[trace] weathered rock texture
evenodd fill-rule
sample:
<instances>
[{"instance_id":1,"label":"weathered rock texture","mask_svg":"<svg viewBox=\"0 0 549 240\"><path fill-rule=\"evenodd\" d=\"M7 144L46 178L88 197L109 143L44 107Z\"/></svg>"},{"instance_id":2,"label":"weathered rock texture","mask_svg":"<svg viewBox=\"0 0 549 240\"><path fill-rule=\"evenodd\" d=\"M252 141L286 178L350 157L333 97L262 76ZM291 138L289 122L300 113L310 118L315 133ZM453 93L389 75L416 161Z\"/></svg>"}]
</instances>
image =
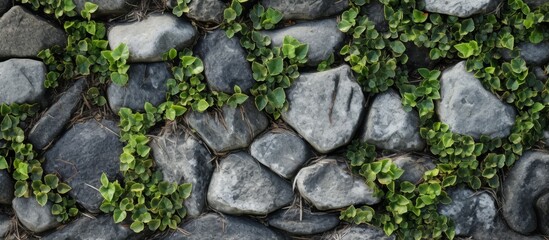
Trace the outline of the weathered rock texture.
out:
<instances>
[{"instance_id":1,"label":"weathered rock texture","mask_svg":"<svg viewBox=\"0 0 549 240\"><path fill-rule=\"evenodd\" d=\"M90 2L94 3L98 5L98 9L92 15L92 17L115 17L126 14L126 13L130 12L133 8L138 6L140 0L73 0L76 5L76 10L80 13L84 8L85 2Z\"/></svg>"},{"instance_id":2,"label":"weathered rock texture","mask_svg":"<svg viewBox=\"0 0 549 240\"><path fill-rule=\"evenodd\" d=\"M9 173L5 170L0 170L0 204L11 204L12 201L14 197L14 182L12 178L10 173Z\"/></svg>"},{"instance_id":3,"label":"weathered rock texture","mask_svg":"<svg viewBox=\"0 0 549 240\"><path fill-rule=\"evenodd\" d=\"M340 223L339 219L337 214L331 213L313 212L309 209L300 209L296 207L289 209L282 209L272 214L268 220L268 224L273 227L283 230L292 234L303 235L308 235L322 233L334 228Z\"/></svg>"},{"instance_id":4,"label":"weathered rock texture","mask_svg":"<svg viewBox=\"0 0 549 240\"><path fill-rule=\"evenodd\" d=\"M45 91L44 85L46 70L46 66L40 61L28 59L11 59L0 63L0 103L10 104L15 103L35 103L43 100Z\"/></svg>"},{"instance_id":5,"label":"weathered rock texture","mask_svg":"<svg viewBox=\"0 0 549 240\"><path fill-rule=\"evenodd\" d=\"M455 0L451 1L435 0L423 0L425 3L425 10L431 12L439 13L449 15L465 18L473 15L481 13L485 13L493 11L497 6L500 0Z\"/></svg>"},{"instance_id":6,"label":"weathered rock texture","mask_svg":"<svg viewBox=\"0 0 549 240\"><path fill-rule=\"evenodd\" d=\"M51 209L52 204L48 202L45 206L41 207L33 196L28 198L14 198L12 205L18 220L24 226L31 231L38 233L54 228L60 225L60 224L52 214Z\"/></svg>"},{"instance_id":7,"label":"weathered rock texture","mask_svg":"<svg viewBox=\"0 0 549 240\"><path fill-rule=\"evenodd\" d=\"M100 215L94 218L83 216L66 225L65 227L42 238L44 240L55 240L86 239L123 240L134 234L132 230L127 226L120 224L115 224L111 215Z\"/></svg>"},{"instance_id":8,"label":"weathered rock texture","mask_svg":"<svg viewBox=\"0 0 549 240\"><path fill-rule=\"evenodd\" d=\"M260 3L266 8L271 7L278 10L282 12L284 19L315 19L335 15L343 11L349 7L349 0L341 0L337 1L329 0L288 0L284 1L278 0L261 0Z\"/></svg>"}]
</instances>

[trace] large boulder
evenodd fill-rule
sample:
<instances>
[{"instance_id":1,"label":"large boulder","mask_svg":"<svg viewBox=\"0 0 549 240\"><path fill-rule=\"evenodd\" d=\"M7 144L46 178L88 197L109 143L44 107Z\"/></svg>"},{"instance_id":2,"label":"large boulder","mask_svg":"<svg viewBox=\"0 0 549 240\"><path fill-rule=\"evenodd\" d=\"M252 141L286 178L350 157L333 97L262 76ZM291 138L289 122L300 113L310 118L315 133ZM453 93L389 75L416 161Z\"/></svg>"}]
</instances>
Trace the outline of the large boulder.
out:
<instances>
[{"instance_id":1,"label":"large boulder","mask_svg":"<svg viewBox=\"0 0 549 240\"><path fill-rule=\"evenodd\" d=\"M298 19L307 20L316 19L336 15L346 10L349 6L349 0L342 0L338 1L330 0L261 0L260 3L266 8L270 7L280 11L283 13L283 18L287 20L294 19L294 20Z\"/></svg>"},{"instance_id":2,"label":"large boulder","mask_svg":"<svg viewBox=\"0 0 549 240\"><path fill-rule=\"evenodd\" d=\"M14 197L14 182L12 178L10 173L9 173L5 170L0 170L0 204L11 204L12 201Z\"/></svg>"},{"instance_id":3,"label":"large boulder","mask_svg":"<svg viewBox=\"0 0 549 240\"><path fill-rule=\"evenodd\" d=\"M55 173L60 175L62 181L64 181L73 188L68 194L73 198L83 207L87 210L94 213L99 212L99 207L103 200L98 190L101 186L100 180L102 173L106 174L110 180L114 180L117 176L119 172L119 157L122 152L123 145L118 136L119 130L115 122L107 120L97 121L92 119L85 122L76 124L61 137L50 150L45 153L46 162L43 166L46 173Z\"/></svg>"},{"instance_id":4,"label":"large boulder","mask_svg":"<svg viewBox=\"0 0 549 240\"><path fill-rule=\"evenodd\" d=\"M356 81L348 65L343 65L334 69L321 72L302 73L290 88L286 91L287 99L289 103L289 109L282 112L282 117L286 123L290 125L318 151L322 153L327 153L350 142L358 126L361 119L364 108L364 96L361 88Z\"/></svg>"},{"instance_id":5,"label":"large boulder","mask_svg":"<svg viewBox=\"0 0 549 240\"><path fill-rule=\"evenodd\" d=\"M41 238L43 240L54 240L89 239L120 240L124 240L135 233L126 225L114 223L112 215L100 215L94 218L86 216L82 216L63 227L63 228Z\"/></svg>"},{"instance_id":6,"label":"large boulder","mask_svg":"<svg viewBox=\"0 0 549 240\"><path fill-rule=\"evenodd\" d=\"M129 49L130 54L128 62L154 62L161 61L163 54L167 52L172 48L181 50L192 46L198 33L196 29L192 26L190 22L182 18L178 18L172 14L154 14L141 21L137 22L118 24L110 28L108 35L109 44L111 49L115 49L120 43L126 43Z\"/></svg>"},{"instance_id":7,"label":"large boulder","mask_svg":"<svg viewBox=\"0 0 549 240\"><path fill-rule=\"evenodd\" d=\"M60 28L54 25L42 18L33 14L21 6L14 6L0 18L0 59L14 57L22 58L29 57L35 58L41 50L57 45L64 47L66 44L66 39L65 32Z\"/></svg>"},{"instance_id":8,"label":"large boulder","mask_svg":"<svg viewBox=\"0 0 549 240\"><path fill-rule=\"evenodd\" d=\"M46 72L46 66L40 61L28 59L11 59L0 63L0 104L5 103L5 104L20 103L36 103L44 100L45 89L44 84ZM4 45L0 44L0 48ZM3 35L0 34L1 39ZM2 31L0 27L0 32Z\"/></svg>"},{"instance_id":9,"label":"large boulder","mask_svg":"<svg viewBox=\"0 0 549 240\"><path fill-rule=\"evenodd\" d=\"M212 176L208 191L207 198L210 207L218 211L229 214L238 215L244 214L265 215L289 204L295 198L290 183L275 174L259 164L255 159L245 152L237 152L229 155L221 160L219 166L214 172Z\"/></svg>"},{"instance_id":10,"label":"large boulder","mask_svg":"<svg viewBox=\"0 0 549 240\"><path fill-rule=\"evenodd\" d=\"M425 5L425 10L429 12L439 13L447 15L458 16L456 17L466 18L476 14L487 13L495 10L497 6L501 0L456 0L450 1L438 0L423 0Z\"/></svg>"},{"instance_id":11,"label":"large boulder","mask_svg":"<svg viewBox=\"0 0 549 240\"><path fill-rule=\"evenodd\" d=\"M400 95L395 91L391 89L383 93L377 94L364 121L364 129L361 135L361 140L375 145L380 148L395 151L402 151L421 150L425 147L425 143L419 133L419 118L418 113L414 110L408 112L404 110Z\"/></svg>"},{"instance_id":12,"label":"large boulder","mask_svg":"<svg viewBox=\"0 0 549 240\"><path fill-rule=\"evenodd\" d=\"M376 204L382 200L374 194L374 189L367 186L364 180L359 176L353 176L349 171L346 164L334 159L323 159L310 166L301 169L295 178L295 184L302 197L311 203L315 207L320 210L326 210L337 209L353 205L358 205L365 204L369 205Z\"/></svg>"},{"instance_id":13,"label":"large boulder","mask_svg":"<svg viewBox=\"0 0 549 240\"><path fill-rule=\"evenodd\" d=\"M182 225L181 228L186 230L184 234L182 231L176 231L169 235L160 239L167 240L191 240L214 239L255 240L261 239L268 240L282 240L286 238L263 225L250 219L242 217L236 217L228 215L223 216L213 213L208 213L210 214L203 215Z\"/></svg>"},{"instance_id":14,"label":"large boulder","mask_svg":"<svg viewBox=\"0 0 549 240\"><path fill-rule=\"evenodd\" d=\"M493 94L486 90L478 79L475 78L473 73L467 71L465 65L465 61L463 61L448 69L443 72L440 80L441 86L441 99L437 102L437 106L436 110L441 121L449 125L451 131L460 134L469 135L478 140L482 134L492 138L502 138L508 136L515 121L515 111L513 107L504 103Z\"/></svg>"},{"instance_id":15,"label":"large boulder","mask_svg":"<svg viewBox=\"0 0 549 240\"><path fill-rule=\"evenodd\" d=\"M299 23L292 26L276 30L262 32L262 34L269 36L271 39L271 43L273 47L281 47L286 36L291 36L303 43L308 44L309 49L307 57L308 58L307 65L315 66L324 60L330 57L331 54L338 53L344 42L345 34L339 30L337 21L334 17L333 19L328 19Z\"/></svg>"},{"instance_id":16,"label":"large boulder","mask_svg":"<svg viewBox=\"0 0 549 240\"><path fill-rule=\"evenodd\" d=\"M166 96L167 88L166 84L168 79L172 76L166 63L160 62L162 63L138 64L131 64L128 72L129 78L127 86L122 86L112 83L110 85L107 91L109 105L113 111L117 114L122 107L128 107L135 111L144 111L144 103L148 102L156 106L166 101Z\"/></svg>"},{"instance_id":17,"label":"large boulder","mask_svg":"<svg viewBox=\"0 0 549 240\"><path fill-rule=\"evenodd\" d=\"M503 216L511 229L523 234L529 234L537 229L539 219L537 216L535 207L538 199L543 194L549 192L549 160L549 154L542 152L533 151L524 153L522 157L518 160L510 170L502 185L503 189Z\"/></svg>"},{"instance_id":18,"label":"large boulder","mask_svg":"<svg viewBox=\"0 0 549 240\"><path fill-rule=\"evenodd\" d=\"M270 215L267 220L269 225L275 228L283 230L292 234L301 235L309 235L322 233L334 228L340 223L337 213L311 212L309 208L302 209L295 207L296 208L282 209Z\"/></svg>"},{"instance_id":19,"label":"large boulder","mask_svg":"<svg viewBox=\"0 0 549 240\"><path fill-rule=\"evenodd\" d=\"M248 92L255 82L252 75L250 64L246 59L247 53L240 44L238 37L228 38L224 30L217 30L212 32L207 32L198 42L195 48L196 53L204 61L204 73L208 84L211 90L232 93L235 85L238 85L244 92Z\"/></svg>"},{"instance_id":20,"label":"large boulder","mask_svg":"<svg viewBox=\"0 0 549 240\"><path fill-rule=\"evenodd\" d=\"M289 179L293 177L305 162L314 156L311 148L303 139L289 131L283 130L273 130L255 139L250 148L250 152L253 157L279 175Z\"/></svg>"},{"instance_id":21,"label":"large boulder","mask_svg":"<svg viewBox=\"0 0 549 240\"><path fill-rule=\"evenodd\" d=\"M54 228L61 224L57 221L55 216L51 212L52 203L48 202L45 206L40 206L36 200L34 196L26 198L13 198L12 204L14 211L20 223L28 229L33 232L38 233Z\"/></svg>"},{"instance_id":22,"label":"large boulder","mask_svg":"<svg viewBox=\"0 0 549 240\"><path fill-rule=\"evenodd\" d=\"M89 2L94 3L98 5L98 9L92 15L92 17L104 17L113 18L122 15L126 14L132 10L139 2L139 0L74 0L76 7L76 11L81 12L84 8L85 2Z\"/></svg>"},{"instance_id":23,"label":"large boulder","mask_svg":"<svg viewBox=\"0 0 549 240\"><path fill-rule=\"evenodd\" d=\"M156 163L156 167L162 172L164 181L180 183L192 183L192 188L191 195L184 203L190 217L196 217L202 213L205 208L206 202L206 195L209 182L213 169L212 163L213 157L205 146L196 138L180 127L179 129L174 130L170 129L166 129L162 135L155 137L151 143L152 152Z\"/></svg>"},{"instance_id":24,"label":"large boulder","mask_svg":"<svg viewBox=\"0 0 549 240\"><path fill-rule=\"evenodd\" d=\"M387 236L382 229L369 225L356 225L344 228L322 238L324 240L336 239L341 240L395 240L395 235Z\"/></svg>"},{"instance_id":25,"label":"large boulder","mask_svg":"<svg viewBox=\"0 0 549 240\"><path fill-rule=\"evenodd\" d=\"M542 240L538 237L527 237L516 233L508 228L508 227L497 213L498 209L492 197L487 193L476 193L468 189L461 187L458 187L448 190L449 197L453 200L449 205L439 205L439 213L444 215L452 219L455 225L455 232L457 236L468 237L472 237L475 239L501 239L505 240L536 239Z\"/></svg>"},{"instance_id":26,"label":"large boulder","mask_svg":"<svg viewBox=\"0 0 549 240\"><path fill-rule=\"evenodd\" d=\"M190 127L194 129L211 149L217 153L243 148L247 147L257 135L266 129L268 125L268 120L264 114L258 111L256 107L248 100L242 105L236 108L232 108L226 104L220 111L212 110L207 112L201 113L193 111L187 114L185 118Z\"/></svg>"},{"instance_id":27,"label":"large boulder","mask_svg":"<svg viewBox=\"0 0 549 240\"><path fill-rule=\"evenodd\" d=\"M71 118L82 98L82 93L86 85L85 79L80 79L68 90L63 94L59 100L55 103L44 113L40 119L34 126L29 133L28 139L33 145L35 149L42 149L45 147L59 135Z\"/></svg>"}]
</instances>

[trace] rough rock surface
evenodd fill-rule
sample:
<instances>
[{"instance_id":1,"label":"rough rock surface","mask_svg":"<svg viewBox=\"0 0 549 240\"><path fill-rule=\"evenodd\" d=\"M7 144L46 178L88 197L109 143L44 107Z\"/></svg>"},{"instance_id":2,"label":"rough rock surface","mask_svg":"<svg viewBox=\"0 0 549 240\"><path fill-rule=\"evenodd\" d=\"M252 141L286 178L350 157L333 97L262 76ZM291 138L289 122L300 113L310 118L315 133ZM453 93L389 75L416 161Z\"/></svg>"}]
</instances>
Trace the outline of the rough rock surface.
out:
<instances>
[{"instance_id":1,"label":"rough rock surface","mask_svg":"<svg viewBox=\"0 0 549 240\"><path fill-rule=\"evenodd\" d=\"M362 90L352 75L350 67L345 65L333 69L321 72L303 73L286 92L289 107L288 111L282 112L282 118L312 145L313 148L322 153L327 153L350 142L358 126L363 113L364 97Z\"/></svg>"},{"instance_id":2,"label":"rough rock surface","mask_svg":"<svg viewBox=\"0 0 549 240\"><path fill-rule=\"evenodd\" d=\"M292 234L303 235L310 235L324 232L334 228L338 225L340 221L337 213L333 213L311 212L309 208L301 209L297 207L296 208L286 209L282 209L270 215L267 221L270 226L283 230Z\"/></svg>"},{"instance_id":3,"label":"rough rock surface","mask_svg":"<svg viewBox=\"0 0 549 240\"><path fill-rule=\"evenodd\" d=\"M6 215L2 214L0 214L0 238L4 237L7 234L11 227L11 222L12 222L10 218Z\"/></svg>"},{"instance_id":4,"label":"rough rock surface","mask_svg":"<svg viewBox=\"0 0 549 240\"><path fill-rule=\"evenodd\" d=\"M211 149L218 153L247 147L257 135L267 128L268 120L263 113L259 112L250 99L242 105L234 109L227 105L223 107L220 112L216 111L211 111L203 113L192 111L186 115L186 121L200 136Z\"/></svg>"},{"instance_id":5,"label":"rough rock surface","mask_svg":"<svg viewBox=\"0 0 549 240\"><path fill-rule=\"evenodd\" d=\"M101 185L100 178L103 172L113 181L119 172L119 157L122 152L123 144L119 140L118 136L119 130L116 123L112 121L106 120L99 122L93 119L75 125L63 135L45 155L46 161L43 166L46 173L57 173L61 176L61 180L70 185L72 189L69 193L79 204L87 210L94 213L99 211L99 207L103 199L100 194L95 188L99 189Z\"/></svg>"},{"instance_id":6,"label":"rough rock surface","mask_svg":"<svg viewBox=\"0 0 549 240\"><path fill-rule=\"evenodd\" d=\"M449 189L448 193L453 202L448 205L439 205L439 213L448 216L454 221L456 234L458 236L471 236L475 239L503 239L507 240L522 239L540 239L542 238L532 236L526 237L511 231L498 214L498 209L492 197L487 193L476 193L468 189L461 187Z\"/></svg>"},{"instance_id":7,"label":"rough rock surface","mask_svg":"<svg viewBox=\"0 0 549 240\"><path fill-rule=\"evenodd\" d=\"M374 196L374 191L366 185L364 181L361 177L352 175L348 170L346 165L334 159L325 159L319 161L312 165L301 169L295 178L296 185L302 197L314 205L317 209L322 210L336 209L354 205L366 204L371 205L379 202L381 199Z\"/></svg>"},{"instance_id":8,"label":"rough rock surface","mask_svg":"<svg viewBox=\"0 0 549 240\"><path fill-rule=\"evenodd\" d=\"M179 50L184 48L191 47L198 33L196 29L186 20L182 18L178 18L172 14L166 14L162 15L154 14L139 22L120 24L111 27L108 36L109 44L111 49L115 49L120 43L126 43L129 49L130 54L128 62L156 62L162 60L162 55L172 48Z\"/></svg>"},{"instance_id":9,"label":"rough rock surface","mask_svg":"<svg viewBox=\"0 0 549 240\"><path fill-rule=\"evenodd\" d=\"M283 130L273 130L255 139L250 148L250 152L253 157L279 175L289 179L293 177L304 163L315 155L314 154L308 144L298 136L289 131Z\"/></svg>"},{"instance_id":10,"label":"rough rock surface","mask_svg":"<svg viewBox=\"0 0 549 240\"><path fill-rule=\"evenodd\" d=\"M171 235L161 238L165 240L192 240L213 239L256 240L260 239L271 240L279 240L286 239L279 234L259 223L250 219L242 217L234 217L229 215L221 216L217 214L210 213L190 221L180 227L190 234L184 234L179 231L175 231Z\"/></svg>"},{"instance_id":11,"label":"rough rock surface","mask_svg":"<svg viewBox=\"0 0 549 240\"><path fill-rule=\"evenodd\" d=\"M475 14L491 12L496 8L500 1L501 0L455 0L451 1L437 0L423 0L425 3L425 10L429 12L433 12L465 18Z\"/></svg>"},{"instance_id":12,"label":"rough rock surface","mask_svg":"<svg viewBox=\"0 0 549 240\"><path fill-rule=\"evenodd\" d=\"M84 90L86 83L84 79L80 79L68 90L63 95L60 99L49 108L34 126L29 133L28 139L33 145L35 149L42 149L48 145L56 137L60 134L64 127L69 121L71 117L82 98L82 93Z\"/></svg>"},{"instance_id":13,"label":"rough rock surface","mask_svg":"<svg viewBox=\"0 0 549 240\"><path fill-rule=\"evenodd\" d=\"M305 20L310 19L316 19L336 15L346 10L349 6L349 0L341 0L337 1L329 0L283 0L285 1L277 0L261 0L260 2L266 9L271 7L280 11L284 14L283 19L289 20L292 19L296 20L299 19Z\"/></svg>"},{"instance_id":14,"label":"rough rock surface","mask_svg":"<svg viewBox=\"0 0 549 240\"><path fill-rule=\"evenodd\" d=\"M218 24L223 23L223 13L227 5L226 3L221 0L202 0L200 1L191 1L189 5L189 11L186 15L190 18L198 21L207 22L212 22Z\"/></svg>"},{"instance_id":15,"label":"rough rock surface","mask_svg":"<svg viewBox=\"0 0 549 240\"><path fill-rule=\"evenodd\" d=\"M247 52L242 48L238 37L228 38L223 30L217 30L212 32L207 32L205 36L199 40L195 48L196 53L204 61L204 73L208 84L211 90L232 93L234 92L233 87L237 84L244 92L248 92L255 82L253 78L250 63L246 60Z\"/></svg>"},{"instance_id":16,"label":"rough rock surface","mask_svg":"<svg viewBox=\"0 0 549 240\"><path fill-rule=\"evenodd\" d=\"M361 14L367 15L369 20L375 23L375 29L379 32L387 32L389 29L388 21L386 21L384 14L384 5L379 2L379 0L374 0L369 3L361 8Z\"/></svg>"},{"instance_id":17,"label":"rough rock surface","mask_svg":"<svg viewBox=\"0 0 549 240\"><path fill-rule=\"evenodd\" d=\"M44 84L46 72L46 66L40 61L28 59L11 59L0 63L0 103L10 104L15 103L34 103L43 100L45 91ZM0 32L2 31L0 27Z\"/></svg>"},{"instance_id":18,"label":"rough rock surface","mask_svg":"<svg viewBox=\"0 0 549 240\"><path fill-rule=\"evenodd\" d=\"M113 111L113 112L118 113L121 107L127 107L137 111L144 111L144 103L148 102L155 106L156 106L166 101L166 95L167 87L166 85L167 79L171 77L171 74L166 63L152 63L148 64L131 64L128 72L129 78L127 86L121 86L111 83L107 91L109 105Z\"/></svg>"},{"instance_id":19,"label":"rough rock surface","mask_svg":"<svg viewBox=\"0 0 549 240\"><path fill-rule=\"evenodd\" d=\"M97 11L92 14L92 17L115 17L126 14L126 13L130 12L133 8L139 4L139 0L74 0L75 6L76 4L76 9L79 14L84 8L85 2L90 2L94 3L98 5Z\"/></svg>"},{"instance_id":20,"label":"rough rock surface","mask_svg":"<svg viewBox=\"0 0 549 240\"><path fill-rule=\"evenodd\" d=\"M364 121L364 130L361 135L361 140L375 145L380 148L388 150L399 151L421 150L425 147L425 143L419 133L419 118L418 113L414 110L406 112L403 107L400 95L395 91L391 89L376 96Z\"/></svg>"},{"instance_id":21,"label":"rough rock surface","mask_svg":"<svg viewBox=\"0 0 549 240\"><path fill-rule=\"evenodd\" d=\"M383 231L383 230L376 227L371 226L362 224L363 225L356 225L339 230L329 235L322 238L324 240L338 239L339 240L363 240L361 239L368 240L393 240L397 239L393 236L387 236Z\"/></svg>"},{"instance_id":22,"label":"rough rock surface","mask_svg":"<svg viewBox=\"0 0 549 240\"><path fill-rule=\"evenodd\" d=\"M537 227L538 219L535 208L536 202L541 195L549 191L549 159L549 153L531 151L524 153L522 157L518 160L510 170L503 184L503 209L502 213L510 228L520 233L525 234L533 232Z\"/></svg>"},{"instance_id":23,"label":"rough rock surface","mask_svg":"<svg viewBox=\"0 0 549 240\"><path fill-rule=\"evenodd\" d=\"M454 132L461 134L473 136L476 140L482 135L486 135L492 138L498 138L505 137L510 134L511 128L515 121L515 111L513 107L504 103L493 94L489 92L484 88L479 80L474 77L473 73L467 72L465 66L465 60L444 71L441 77L441 100L437 102L437 106L436 110L441 121L449 125L450 129Z\"/></svg>"},{"instance_id":24,"label":"rough rock surface","mask_svg":"<svg viewBox=\"0 0 549 240\"><path fill-rule=\"evenodd\" d=\"M5 170L0 170L0 204L11 204L12 201L14 197L14 183L10 173L9 173Z\"/></svg>"},{"instance_id":25,"label":"rough rock surface","mask_svg":"<svg viewBox=\"0 0 549 240\"><path fill-rule=\"evenodd\" d=\"M157 137L152 141L151 146L156 165L163 175L165 181L181 183L192 183L192 189L191 195L184 203L190 217L196 217L202 213L206 204L206 194L213 168L211 161L213 157L208 150L199 140L182 129L173 130L167 129L163 135Z\"/></svg>"},{"instance_id":26,"label":"rough rock surface","mask_svg":"<svg viewBox=\"0 0 549 240\"><path fill-rule=\"evenodd\" d=\"M547 0L525 0L523 1L531 7L529 8L536 8L544 4L549 3L549 1Z\"/></svg>"},{"instance_id":27,"label":"rough rock surface","mask_svg":"<svg viewBox=\"0 0 549 240\"><path fill-rule=\"evenodd\" d=\"M536 211L538 214L539 219L538 222L538 226L543 234L548 235L549 235L549 192L548 192L539 197L536 203Z\"/></svg>"},{"instance_id":28,"label":"rough rock surface","mask_svg":"<svg viewBox=\"0 0 549 240\"><path fill-rule=\"evenodd\" d=\"M416 184L420 183L425 172L434 169L436 166L431 159L424 157L418 157L411 155L401 155L391 160L399 167L404 170L404 172L399 179L401 181L408 181Z\"/></svg>"},{"instance_id":29,"label":"rough rock surface","mask_svg":"<svg viewBox=\"0 0 549 240\"><path fill-rule=\"evenodd\" d=\"M345 34L338 29L337 21L334 17L333 19L328 19L299 23L292 26L276 30L261 32L271 38L271 43L273 47L278 47L282 46L285 36L291 36L303 43L308 44L309 48L307 59L308 57L307 65L315 66L324 60L330 57L331 53L338 53L345 39Z\"/></svg>"},{"instance_id":30,"label":"rough rock surface","mask_svg":"<svg viewBox=\"0 0 549 240\"><path fill-rule=\"evenodd\" d=\"M540 42L542 43L535 44L528 42L522 42L517 45L516 48L520 49L520 57L524 59L528 66L541 66L549 61L549 42ZM510 51L505 49L502 53L502 55L505 59L509 61L509 60L513 59L511 55Z\"/></svg>"},{"instance_id":31,"label":"rough rock surface","mask_svg":"<svg viewBox=\"0 0 549 240\"><path fill-rule=\"evenodd\" d=\"M127 239L133 232L129 227L122 224L115 224L111 215L101 215L94 218L83 216L66 225L66 226L61 229L43 237L42 240L55 240L88 239L121 240Z\"/></svg>"},{"instance_id":32,"label":"rough rock surface","mask_svg":"<svg viewBox=\"0 0 549 240\"><path fill-rule=\"evenodd\" d=\"M0 58L19 57L19 58L30 57L35 58L40 50L48 48L57 45L65 47L66 43L66 37L64 31L60 28L37 16L20 6L14 6L0 18Z\"/></svg>"},{"instance_id":33,"label":"rough rock surface","mask_svg":"<svg viewBox=\"0 0 549 240\"><path fill-rule=\"evenodd\" d=\"M293 199L293 193L291 184L264 167L249 155L244 152L238 152L221 159L218 167L214 172L212 176L208 191L207 198L210 207L224 213L239 215L244 214L265 215L289 204Z\"/></svg>"},{"instance_id":34,"label":"rough rock surface","mask_svg":"<svg viewBox=\"0 0 549 240\"><path fill-rule=\"evenodd\" d=\"M54 228L60 225L60 224L52 214L51 209L52 204L49 201L44 207L40 206L34 197L30 197L28 198L16 198L12 201L12 205L18 220L24 226L28 229L33 232L38 233Z\"/></svg>"}]
</instances>

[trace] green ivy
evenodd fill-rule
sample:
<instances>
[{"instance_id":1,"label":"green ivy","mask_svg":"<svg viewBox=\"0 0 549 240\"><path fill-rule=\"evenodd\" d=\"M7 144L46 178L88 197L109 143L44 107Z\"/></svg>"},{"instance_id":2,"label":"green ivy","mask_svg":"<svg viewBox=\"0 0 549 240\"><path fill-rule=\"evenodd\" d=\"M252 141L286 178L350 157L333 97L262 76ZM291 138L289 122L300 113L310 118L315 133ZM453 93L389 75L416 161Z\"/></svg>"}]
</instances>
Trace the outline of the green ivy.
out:
<instances>
[{"instance_id":1,"label":"green ivy","mask_svg":"<svg viewBox=\"0 0 549 240\"><path fill-rule=\"evenodd\" d=\"M33 196L41 206L45 206L49 202L53 204L51 210L57 221L62 222L67 222L70 217L74 217L78 214L78 210L75 205L75 201L71 199L66 195L72 188L65 183L60 182L58 177L54 174L49 174L45 175L42 166L43 160L37 158L38 154L34 150L32 144L25 143L25 135L24 131L20 126L27 118L34 115L38 109L33 105L15 103L10 105L0 104L0 118L2 119L0 125L0 170L7 170L12 176L15 181L15 188L14 195L17 197L23 197L27 198Z\"/></svg>"},{"instance_id":2,"label":"green ivy","mask_svg":"<svg viewBox=\"0 0 549 240\"><path fill-rule=\"evenodd\" d=\"M49 14L54 14L55 18L60 18L63 16L72 17L77 15L76 9L76 5L74 4L73 0L55 0L57 1L49 0L16 0L19 2L32 5L32 9L35 10L42 9L44 13Z\"/></svg>"}]
</instances>

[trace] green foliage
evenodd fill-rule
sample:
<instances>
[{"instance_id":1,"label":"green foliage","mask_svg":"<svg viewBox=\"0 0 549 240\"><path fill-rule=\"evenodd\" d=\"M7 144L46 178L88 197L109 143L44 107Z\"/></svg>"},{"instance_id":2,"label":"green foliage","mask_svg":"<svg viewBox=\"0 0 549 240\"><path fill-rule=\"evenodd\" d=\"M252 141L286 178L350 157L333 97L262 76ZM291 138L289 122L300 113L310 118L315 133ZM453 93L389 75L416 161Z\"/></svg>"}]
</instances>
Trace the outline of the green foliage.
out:
<instances>
[{"instance_id":1,"label":"green foliage","mask_svg":"<svg viewBox=\"0 0 549 240\"><path fill-rule=\"evenodd\" d=\"M237 33L238 33L243 30L244 27L247 27L242 23L238 22L238 18L242 15L243 7L242 8L242 3L248 2L248 0L232 0L232 1L229 7L224 10L224 20L225 24L224 28L228 37L231 38Z\"/></svg>"},{"instance_id":2,"label":"green foliage","mask_svg":"<svg viewBox=\"0 0 549 240\"><path fill-rule=\"evenodd\" d=\"M104 106L107 102L106 98L100 94L100 90L96 87L92 87L87 90L86 95L87 99L90 100L93 105L100 106Z\"/></svg>"},{"instance_id":3,"label":"green foliage","mask_svg":"<svg viewBox=\"0 0 549 240\"><path fill-rule=\"evenodd\" d=\"M253 24L253 28L256 30L269 29L273 29L276 25L278 23L282 20L283 16L282 12L272 8L265 9L261 4L257 4L250 10L249 16Z\"/></svg>"},{"instance_id":4,"label":"green foliage","mask_svg":"<svg viewBox=\"0 0 549 240\"><path fill-rule=\"evenodd\" d=\"M25 137L23 129L20 126L23 121L36 113L37 108L31 105L14 103L10 105L0 104L0 118L2 119L0 125L0 170L6 170L10 173L15 181L15 188L14 195L17 197L29 197L34 196L41 206L45 206L49 201L53 204L52 209L52 213L59 222L67 222L69 218L77 215L78 211L75 205L75 201L67 198L66 193L72 189L66 183L61 183L56 175L52 174L45 175L42 166L43 160L37 158L38 154L34 150L32 145L25 142Z\"/></svg>"},{"instance_id":5,"label":"green foliage","mask_svg":"<svg viewBox=\"0 0 549 240\"><path fill-rule=\"evenodd\" d=\"M145 113L135 113L126 107L119 110L121 134L121 140L126 143L120 158L120 170L125 178L122 185L116 180L111 182L104 173L101 177L101 186L99 190L104 200L100 207L103 212L113 214L114 221L118 223L126 220L131 221L130 228L136 232L142 232L146 226L153 231L158 229L162 231L167 228L176 229L178 225L186 215L186 209L183 204L184 200L190 196L192 185L188 183L180 184L163 181L162 172L154 170L154 162L150 155L149 138L145 135L147 131L165 116L169 116L171 111L177 111L169 101L156 108L149 103L145 103Z\"/></svg>"},{"instance_id":6,"label":"green foliage","mask_svg":"<svg viewBox=\"0 0 549 240\"><path fill-rule=\"evenodd\" d=\"M184 13L188 13L189 12L189 8L188 6L191 1L192 0L177 0L177 5L173 8L172 13L178 17L181 17Z\"/></svg>"},{"instance_id":7,"label":"green foliage","mask_svg":"<svg viewBox=\"0 0 549 240\"><path fill-rule=\"evenodd\" d=\"M71 17L78 15L76 11L76 6L72 0L55 0L57 1L49 0L16 0L19 2L32 5L32 9L35 10L42 9L44 13L49 14L54 14L55 18L60 18L64 16Z\"/></svg>"}]
</instances>

